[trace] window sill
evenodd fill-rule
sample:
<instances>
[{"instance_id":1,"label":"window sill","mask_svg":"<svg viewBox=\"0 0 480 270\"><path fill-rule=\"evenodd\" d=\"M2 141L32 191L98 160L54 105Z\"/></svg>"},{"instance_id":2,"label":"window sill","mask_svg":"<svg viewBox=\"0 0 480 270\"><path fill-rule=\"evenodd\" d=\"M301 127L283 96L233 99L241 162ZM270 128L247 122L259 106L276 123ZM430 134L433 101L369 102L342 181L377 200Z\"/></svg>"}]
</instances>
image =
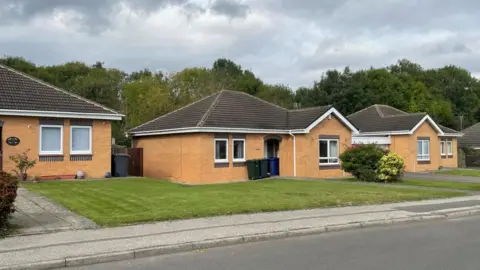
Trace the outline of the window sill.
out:
<instances>
[{"instance_id":1,"label":"window sill","mask_svg":"<svg viewBox=\"0 0 480 270\"><path fill-rule=\"evenodd\" d=\"M236 159L238 160L233 160L234 163L243 163L247 161L244 159Z\"/></svg>"},{"instance_id":2,"label":"window sill","mask_svg":"<svg viewBox=\"0 0 480 270\"><path fill-rule=\"evenodd\" d=\"M444 154L442 154L441 157L442 159L446 159L448 157Z\"/></svg>"},{"instance_id":3,"label":"window sill","mask_svg":"<svg viewBox=\"0 0 480 270\"><path fill-rule=\"evenodd\" d=\"M429 160L417 160L417 164L431 164L431 161Z\"/></svg>"},{"instance_id":4,"label":"window sill","mask_svg":"<svg viewBox=\"0 0 480 270\"><path fill-rule=\"evenodd\" d=\"M327 170L340 169L341 167L339 163L323 163L319 164L319 169L322 170Z\"/></svg>"},{"instance_id":5,"label":"window sill","mask_svg":"<svg viewBox=\"0 0 480 270\"><path fill-rule=\"evenodd\" d=\"M223 164L227 163L228 165L229 161L227 160L215 160L215 162L213 163L218 164Z\"/></svg>"}]
</instances>

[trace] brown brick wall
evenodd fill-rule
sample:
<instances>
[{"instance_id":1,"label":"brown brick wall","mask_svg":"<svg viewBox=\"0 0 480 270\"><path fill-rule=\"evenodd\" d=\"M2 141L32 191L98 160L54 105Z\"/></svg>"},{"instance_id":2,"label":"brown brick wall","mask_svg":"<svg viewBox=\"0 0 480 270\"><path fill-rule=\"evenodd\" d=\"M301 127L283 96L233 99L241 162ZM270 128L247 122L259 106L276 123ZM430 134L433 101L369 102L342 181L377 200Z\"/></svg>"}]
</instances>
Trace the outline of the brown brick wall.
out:
<instances>
[{"instance_id":1,"label":"brown brick wall","mask_svg":"<svg viewBox=\"0 0 480 270\"><path fill-rule=\"evenodd\" d=\"M332 119L326 119L310 131L310 134L301 135L297 135L296 139L297 157L297 177L329 178L334 177L340 177L345 175L341 169L327 169L319 167L319 135L339 135L339 153L341 154L346 149L351 146L352 136L351 130L335 117L330 118Z\"/></svg>"},{"instance_id":2,"label":"brown brick wall","mask_svg":"<svg viewBox=\"0 0 480 270\"><path fill-rule=\"evenodd\" d=\"M31 159L37 159L37 164L27 174L32 177L35 176L58 175L75 174L80 170L84 171L87 178L99 178L104 177L105 173L111 171L111 125L110 121L98 120L93 120L92 135L92 161L70 161L70 120L64 119L63 142L64 161L52 162L38 162L39 144L39 119L31 117L10 117L1 116L0 119L4 121L2 146L3 150L3 167L4 171L11 172L14 168L14 164L8 157L23 152L30 148L29 155ZM6 138L13 136L20 138L20 144L16 146L10 146L5 143Z\"/></svg>"},{"instance_id":3,"label":"brown brick wall","mask_svg":"<svg viewBox=\"0 0 480 270\"><path fill-rule=\"evenodd\" d=\"M248 175L246 166L239 167L233 163L232 134L226 134L229 140L228 149L228 166L216 168L214 160L214 145L215 133L196 133L192 134L181 134L134 138L134 147L144 148L144 176L194 184L205 184L248 180ZM296 135L297 145L297 177L316 177L320 178L337 177L344 175L341 169L320 170L318 158L318 135L340 135L340 153L351 145L351 131L335 118L330 120L326 119L308 134L304 135ZM280 176L293 176L293 138L289 135L278 135L283 138L279 146ZM245 134L246 144L246 159L259 159L264 157L264 137L268 134Z\"/></svg>"},{"instance_id":4,"label":"brown brick wall","mask_svg":"<svg viewBox=\"0 0 480 270\"><path fill-rule=\"evenodd\" d=\"M452 158L442 159L440 152L440 138L437 132L428 122L424 122L414 133L413 135L399 135L391 137L392 143L391 141L390 149L404 158L406 167L406 171L412 172L416 172L436 170L441 166L446 167L458 167L457 154L457 143L455 138L452 139L453 143L453 151L454 157ZM417 157L417 137L430 137L430 164L418 164Z\"/></svg>"}]
</instances>

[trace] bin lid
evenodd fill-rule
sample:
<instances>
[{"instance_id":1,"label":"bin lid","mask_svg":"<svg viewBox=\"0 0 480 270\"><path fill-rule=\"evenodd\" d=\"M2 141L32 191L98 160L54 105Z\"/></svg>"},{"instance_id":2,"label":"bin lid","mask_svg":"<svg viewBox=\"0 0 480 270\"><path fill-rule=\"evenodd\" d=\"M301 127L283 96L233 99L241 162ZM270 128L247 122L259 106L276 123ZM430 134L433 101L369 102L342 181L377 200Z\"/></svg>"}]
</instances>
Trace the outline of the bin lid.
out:
<instances>
[{"instance_id":1,"label":"bin lid","mask_svg":"<svg viewBox=\"0 0 480 270\"><path fill-rule=\"evenodd\" d=\"M119 157L129 157L131 156L127 154L123 154L119 153L120 154L114 154L114 156Z\"/></svg>"}]
</instances>

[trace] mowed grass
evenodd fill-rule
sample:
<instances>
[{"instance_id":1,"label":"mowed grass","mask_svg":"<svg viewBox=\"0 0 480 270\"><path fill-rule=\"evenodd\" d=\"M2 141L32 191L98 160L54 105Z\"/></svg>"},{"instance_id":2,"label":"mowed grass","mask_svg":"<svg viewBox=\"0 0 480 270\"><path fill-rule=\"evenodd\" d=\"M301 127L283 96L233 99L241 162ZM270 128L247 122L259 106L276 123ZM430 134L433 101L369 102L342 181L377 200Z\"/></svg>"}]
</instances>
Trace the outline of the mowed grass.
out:
<instances>
[{"instance_id":1,"label":"mowed grass","mask_svg":"<svg viewBox=\"0 0 480 270\"><path fill-rule=\"evenodd\" d=\"M53 182L27 183L23 185L30 190L45 196L75 212L91 219L101 226L114 226L135 223L155 221L181 219L232 214L329 207L372 204L449 197L465 195L461 192L440 191L374 186L367 186L349 183L320 181L301 181L276 179L238 183L197 186L187 186L158 180L143 178L132 179L68 182Z\"/></svg>"},{"instance_id":2,"label":"mowed grass","mask_svg":"<svg viewBox=\"0 0 480 270\"><path fill-rule=\"evenodd\" d=\"M480 183L461 182L445 181L437 181L423 180L409 179L405 179L401 181L397 184L412 186L428 187L443 188L455 189L464 190L480 190Z\"/></svg>"},{"instance_id":3,"label":"mowed grass","mask_svg":"<svg viewBox=\"0 0 480 270\"><path fill-rule=\"evenodd\" d=\"M452 169L454 170L449 170L436 172L436 174L448 175L461 176L465 176L480 177L480 170L470 169Z\"/></svg>"}]
</instances>

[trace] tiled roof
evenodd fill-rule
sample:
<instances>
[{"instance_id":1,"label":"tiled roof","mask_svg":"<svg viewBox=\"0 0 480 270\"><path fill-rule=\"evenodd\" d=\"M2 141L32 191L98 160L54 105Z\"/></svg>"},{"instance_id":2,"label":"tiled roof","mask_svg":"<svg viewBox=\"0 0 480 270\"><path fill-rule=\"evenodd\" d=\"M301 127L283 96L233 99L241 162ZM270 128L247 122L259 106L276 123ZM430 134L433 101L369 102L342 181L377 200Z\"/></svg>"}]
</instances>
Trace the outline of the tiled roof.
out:
<instances>
[{"instance_id":1,"label":"tiled roof","mask_svg":"<svg viewBox=\"0 0 480 270\"><path fill-rule=\"evenodd\" d=\"M465 134L462 137L458 138L458 146L461 147L480 147L480 123L478 123L466 129L461 133Z\"/></svg>"},{"instance_id":2,"label":"tiled roof","mask_svg":"<svg viewBox=\"0 0 480 270\"><path fill-rule=\"evenodd\" d=\"M0 65L0 110L17 110L36 111L59 112L84 113L94 113L114 115L119 115L118 113L106 107L48 84L37 79L7 67Z\"/></svg>"},{"instance_id":3,"label":"tiled roof","mask_svg":"<svg viewBox=\"0 0 480 270\"><path fill-rule=\"evenodd\" d=\"M158 131L190 127L232 128L257 129L271 129L280 130L303 129L307 127L332 107L330 106L325 106L313 108L296 110L288 110L242 92L223 90L180 109L159 117L135 128L129 131L134 133L139 132L145 132Z\"/></svg>"},{"instance_id":4,"label":"tiled roof","mask_svg":"<svg viewBox=\"0 0 480 270\"><path fill-rule=\"evenodd\" d=\"M408 131L413 129L427 114L425 113L414 113L410 114L387 105L376 104L366 108L348 116L347 118L362 132L381 132L404 131ZM460 133L447 127L440 126L443 132L448 133Z\"/></svg>"}]
</instances>

